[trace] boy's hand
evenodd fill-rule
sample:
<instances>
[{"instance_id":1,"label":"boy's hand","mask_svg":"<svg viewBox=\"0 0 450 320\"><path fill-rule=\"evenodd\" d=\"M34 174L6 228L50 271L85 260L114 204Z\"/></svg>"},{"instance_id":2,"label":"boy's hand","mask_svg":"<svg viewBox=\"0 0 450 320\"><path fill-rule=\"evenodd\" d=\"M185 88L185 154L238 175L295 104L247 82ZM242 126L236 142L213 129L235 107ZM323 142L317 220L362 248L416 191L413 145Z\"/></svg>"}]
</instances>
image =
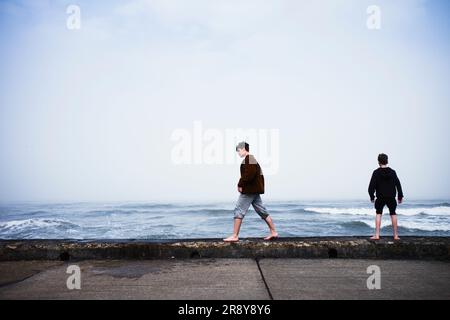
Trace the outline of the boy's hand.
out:
<instances>
[{"instance_id":1,"label":"boy's hand","mask_svg":"<svg viewBox=\"0 0 450 320\"><path fill-rule=\"evenodd\" d=\"M403 201L403 198L398 198L398 202L400 205Z\"/></svg>"},{"instance_id":2,"label":"boy's hand","mask_svg":"<svg viewBox=\"0 0 450 320\"><path fill-rule=\"evenodd\" d=\"M242 193L243 190L241 186L240 188L238 185L238 192Z\"/></svg>"}]
</instances>

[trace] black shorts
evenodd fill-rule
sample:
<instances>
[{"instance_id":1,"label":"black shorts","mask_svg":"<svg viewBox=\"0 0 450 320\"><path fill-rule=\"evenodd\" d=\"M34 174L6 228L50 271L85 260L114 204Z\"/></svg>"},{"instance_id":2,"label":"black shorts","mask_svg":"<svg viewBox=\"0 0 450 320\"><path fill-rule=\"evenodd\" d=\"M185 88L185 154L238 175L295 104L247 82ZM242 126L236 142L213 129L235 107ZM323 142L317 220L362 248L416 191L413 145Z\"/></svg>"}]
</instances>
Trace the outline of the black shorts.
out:
<instances>
[{"instance_id":1,"label":"black shorts","mask_svg":"<svg viewBox=\"0 0 450 320\"><path fill-rule=\"evenodd\" d=\"M376 212L377 214L381 214L383 213L383 209L385 205L388 207L390 215L395 215L396 213L397 202L395 198L377 198L375 201L375 206Z\"/></svg>"}]
</instances>

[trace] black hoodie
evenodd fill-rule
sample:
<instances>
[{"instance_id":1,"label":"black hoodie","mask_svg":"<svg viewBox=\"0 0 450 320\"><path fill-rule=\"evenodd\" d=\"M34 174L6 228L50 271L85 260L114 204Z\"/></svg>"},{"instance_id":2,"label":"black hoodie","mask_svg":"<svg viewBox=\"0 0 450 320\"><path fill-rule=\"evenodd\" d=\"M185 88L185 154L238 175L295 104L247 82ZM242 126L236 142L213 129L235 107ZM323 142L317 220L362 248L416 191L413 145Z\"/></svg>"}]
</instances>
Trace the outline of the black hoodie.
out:
<instances>
[{"instance_id":1,"label":"black hoodie","mask_svg":"<svg viewBox=\"0 0 450 320\"><path fill-rule=\"evenodd\" d=\"M398 198L401 199L403 198L403 194L401 185L396 173L394 170L388 167L382 168L380 167L374 171L370 182L368 190L371 200L375 199L374 193L376 192L376 198L385 197L391 197L395 198L397 189L398 193Z\"/></svg>"}]
</instances>

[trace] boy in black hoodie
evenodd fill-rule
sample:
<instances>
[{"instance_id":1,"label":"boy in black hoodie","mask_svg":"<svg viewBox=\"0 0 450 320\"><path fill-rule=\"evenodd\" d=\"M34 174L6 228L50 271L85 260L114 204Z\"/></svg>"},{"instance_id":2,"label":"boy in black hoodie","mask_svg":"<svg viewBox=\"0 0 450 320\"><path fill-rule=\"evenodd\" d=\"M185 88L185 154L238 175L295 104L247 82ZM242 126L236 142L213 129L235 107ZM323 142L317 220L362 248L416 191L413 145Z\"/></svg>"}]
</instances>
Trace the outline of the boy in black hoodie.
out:
<instances>
[{"instance_id":1,"label":"boy in black hoodie","mask_svg":"<svg viewBox=\"0 0 450 320\"><path fill-rule=\"evenodd\" d=\"M403 197L402 187L395 171L387 166L388 162L388 156L385 154L380 154L378 157L379 168L374 171L368 189L371 201L375 204L376 214L376 222L375 224L376 228L375 235L370 239L375 240L379 240L380 236L381 218L385 204L389 208L392 224L394 236L394 240L399 240L398 231L398 225L396 213L397 202L395 198L398 191L398 203L402 203ZM375 198L375 191L376 193L376 201Z\"/></svg>"}]
</instances>

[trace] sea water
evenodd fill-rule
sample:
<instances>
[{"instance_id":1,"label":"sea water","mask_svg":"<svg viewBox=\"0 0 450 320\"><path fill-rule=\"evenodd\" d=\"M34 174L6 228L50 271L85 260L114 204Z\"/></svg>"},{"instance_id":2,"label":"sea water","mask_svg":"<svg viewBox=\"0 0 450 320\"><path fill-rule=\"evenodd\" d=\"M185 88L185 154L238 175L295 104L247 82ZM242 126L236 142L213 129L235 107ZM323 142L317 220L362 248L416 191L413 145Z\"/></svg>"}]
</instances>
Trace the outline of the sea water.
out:
<instances>
[{"instance_id":1,"label":"sea water","mask_svg":"<svg viewBox=\"0 0 450 320\"><path fill-rule=\"evenodd\" d=\"M110 202L106 203L88 202L45 203L40 202L0 203L0 239L164 239L199 238L218 238L230 235L232 230L234 202L185 203L141 202ZM346 236L369 235L373 232L375 213L372 202L366 201L272 201L263 198L279 232L280 236ZM397 210L400 235L428 236L450 236L450 201L446 200L408 201L398 206ZM267 226L251 208L245 217L241 231L241 237L261 237L267 234ZM391 235L391 225L388 211L386 207L382 222L382 235Z\"/></svg>"}]
</instances>

